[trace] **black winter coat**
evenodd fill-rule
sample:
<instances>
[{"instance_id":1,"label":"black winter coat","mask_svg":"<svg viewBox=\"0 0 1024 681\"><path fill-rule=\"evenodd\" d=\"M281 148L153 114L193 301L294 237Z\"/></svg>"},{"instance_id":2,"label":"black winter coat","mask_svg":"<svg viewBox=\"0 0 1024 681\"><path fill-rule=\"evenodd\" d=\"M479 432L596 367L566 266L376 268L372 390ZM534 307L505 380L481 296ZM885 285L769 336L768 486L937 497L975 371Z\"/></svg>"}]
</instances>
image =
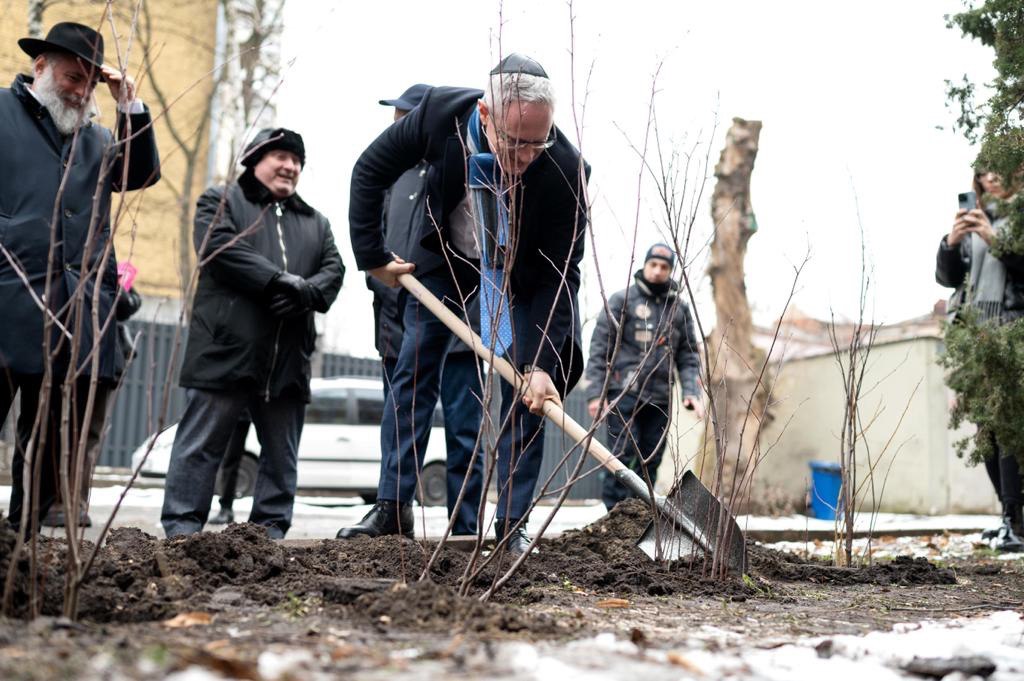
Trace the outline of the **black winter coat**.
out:
<instances>
[{"instance_id":1,"label":"black winter coat","mask_svg":"<svg viewBox=\"0 0 1024 681\"><path fill-rule=\"evenodd\" d=\"M181 386L209 390L248 391L268 399L287 396L310 400L309 382L316 335L313 312L283 320L270 313L267 286L276 275L285 270L283 257L287 256L287 272L303 277L317 289L313 310L325 313L337 296L343 281L344 268L327 219L295 195L278 202L248 169L233 185L208 189L198 200L194 224L194 242L201 265L180 381Z\"/></svg>"},{"instance_id":2,"label":"black winter coat","mask_svg":"<svg viewBox=\"0 0 1024 681\"><path fill-rule=\"evenodd\" d=\"M634 274L635 284L612 295L605 310L598 315L597 324L591 340L590 356L586 371L588 400L604 397L612 401L625 391L638 396L637 403L670 405L673 380L678 369L683 396L697 396L697 378L700 366L698 343L689 307L680 297L677 283L671 280L669 291L661 295L654 294L641 275L642 270ZM607 375L609 380L606 392L602 392Z\"/></svg>"},{"instance_id":3,"label":"black winter coat","mask_svg":"<svg viewBox=\"0 0 1024 681\"><path fill-rule=\"evenodd\" d=\"M947 244L947 239L945 235L940 242L936 257L936 282L944 287L961 289L967 285L971 270L971 238L964 238L957 246L951 247ZM1005 254L999 259L1005 267L1006 279L1001 314L1002 321L1006 322L1024 316L1024 256L1013 254ZM995 227L997 222L990 213ZM956 309L949 312L955 313Z\"/></svg>"},{"instance_id":4,"label":"black winter coat","mask_svg":"<svg viewBox=\"0 0 1024 681\"><path fill-rule=\"evenodd\" d=\"M129 124L134 137L129 143L116 141L112 132L96 124L85 124L74 137L62 137L47 111L27 89L33 79L19 74L10 88L0 90L0 244L24 272L36 296L30 295L12 262L0 250L0 368L27 374L43 374L43 315L36 303L45 297L51 233L56 236L48 302L63 327L80 340L76 364L90 375L94 342L92 310L96 303L102 333L99 342L99 378L113 379L117 360L116 325L111 315L118 286L114 250L106 251L110 238L111 191L136 190L153 184L160 178L159 161L149 113L118 116L119 139L125 139ZM51 342L62 341L56 368L61 373L67 366L70 341L55 328ZM75 317L77 305L66 305L80 284L85 286L81 316ZM95 278L102 269L99 293L96 297ZM125 166L125 149L130 145L129 163ZM67 167L64 191L59 188Z\"/></svg>"},{"instance_id":5,"label":"black winter coat","mask_svg":"<svg viewBox=\"0 0 1024 681\"><path fill-rule=\"evenodd\" d=\"M427 164L421 163L415 167L405 172L389 190L386 202L387 207L383 220L386 248L391 252L416 265L416 277L448 265L440 255L427 250L420 245L418 231L424 214ZM366 275L367 286L373 293L373 305L375 324L375 346L382 359L396 359L401 345L404 332L404 305L408 294L404 289L389 287L370 275ZM479 314L478 303L475 298L468 305L467 314L475 330L479 332ZM473 352L470 347L453 335L448 353Z\"/></svg>"},{"instance_id":6,"label":"black winter coat","mask_svg":"<svg viewBox=\"0 0 1024 681\"><path fill-rule=\"evenodd\" d=\"M572 388L582 371L577 301L587 219L584 178L590 175L578 151L557 128L555 143L522 174L518 201L520 218L510 282L513 305L527 310L526 322L517 325L513 359L520 364L531 363L549 372L561 388ZM437 253L449 251L449 216L466 194L466 149L461 136L483 91L461 88L439 87L428 90L419 106L382 133L362 154L353 168L349 214L351 239L358 268L366 271L391 262L380 223L386 190L406 171L423 160L427 162L427 209L418 221L419 244Z\"/></svg>"}]
</instances>

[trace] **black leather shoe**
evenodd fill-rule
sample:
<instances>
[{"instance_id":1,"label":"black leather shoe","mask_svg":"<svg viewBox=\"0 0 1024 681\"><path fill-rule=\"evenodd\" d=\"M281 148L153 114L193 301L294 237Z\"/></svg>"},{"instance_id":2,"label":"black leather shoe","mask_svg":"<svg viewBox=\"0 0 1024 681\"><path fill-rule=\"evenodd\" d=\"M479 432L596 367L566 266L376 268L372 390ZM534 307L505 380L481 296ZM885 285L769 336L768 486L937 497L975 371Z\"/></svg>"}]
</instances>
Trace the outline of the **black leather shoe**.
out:
<instances>
[{"instance_id":1,"label":"black leather shoe","mask_svg":"<svg viewBox=\"0 0 1024 681\"><path fill-rule=\"evenodd\" d=\"M509 537L505 545L505 551L514 556L519 556L526 552L529 547L531 540L527 532L525 522L515 527L519 520L510 520L506 522L504 519L496 519L496 538L500 542L508 528L513 528ZM532 552L538 553L536 546Z\"/></svg>"},{"instance_id":2,"label":"black leather shoe","mask_svg":"<svg viewBox=\"0 0 1024 681\"><path fill-rule=\"evenodd\" d=\"M411 504L401 504L397 502L388 500L379 500L357 525L342 528L337 532L336 537L342 539L364 536L375 537L400 534L410 539L414 538L414 519Z\"/></svg>"},{"instance_id":3,"label":"black leather shoe","mask_svg":"<svg viewBox=\"0 0 1024 681\"><path fill-rule=\"evenodd\" d=\"M234 517L232 509L222 507L216 515L209 519L208 523L216 525L226 525L234 522Z\"/></svg>"}]
</instances>

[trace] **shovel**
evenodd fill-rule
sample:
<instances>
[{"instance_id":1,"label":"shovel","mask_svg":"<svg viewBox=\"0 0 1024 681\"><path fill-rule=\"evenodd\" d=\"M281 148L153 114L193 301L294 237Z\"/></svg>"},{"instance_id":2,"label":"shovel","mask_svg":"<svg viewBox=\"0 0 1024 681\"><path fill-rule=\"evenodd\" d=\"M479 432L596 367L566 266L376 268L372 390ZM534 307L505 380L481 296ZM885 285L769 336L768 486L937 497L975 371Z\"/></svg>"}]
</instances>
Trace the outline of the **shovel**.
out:
<instances>
[{"instance_id":1,"label":"shovel","mask_svg":"<svg viewBox=\"0 0 1024 681\"><path fill-rule=\"evenodd\" d=\"M727 508L709 491L691 471L687 471L666 497L652 494L643 480L614 456L606 447L588 434L587 430L566 414L561 407L549 400L543 404L544 415L580 445L589 439L587 452L628 489L656 509L657 513L636 545L653 559L673 561L685 557L705 556L711 558L719 551L718 562L736 575L746 571L745 537ZM523 378L506 359L493 355L474 331L425 287L411 274L398 275L399 283L453 332L521 393Z\"/></svg>"}]
</instances>

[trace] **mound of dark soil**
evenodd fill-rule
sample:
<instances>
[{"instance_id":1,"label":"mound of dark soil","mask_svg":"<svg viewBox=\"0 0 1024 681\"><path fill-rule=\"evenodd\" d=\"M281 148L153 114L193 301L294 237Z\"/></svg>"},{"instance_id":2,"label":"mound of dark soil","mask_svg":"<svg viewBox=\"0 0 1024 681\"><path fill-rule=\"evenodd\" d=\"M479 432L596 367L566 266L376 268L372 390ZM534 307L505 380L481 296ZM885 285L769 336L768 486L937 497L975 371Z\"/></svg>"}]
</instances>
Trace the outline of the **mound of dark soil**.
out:
<instances>
[{"instance_id":1,"label":"mound of dark soil","mask_svg":"<svg viewBox=\"0 0 1024 681\"><path fill-rule=\"evenodd\" d=\"M750 593L738 579L725 582L706 578L702 562L679 561L669 564L655 562L635 545L651 519L649 506L638 500L629 500L619 504L608 514L585 528L569 531L545 544L541 553L527 563L528 570L545 574L555 574L575 586L591 591L621 595L668 595L672 594L730 596Z\"/></svg>"},{"instance_id":2,"label":"mound of dark soil","mask_svg":"<svg viewBox=\"0 0 1024 681\"><path fill-rule=\"evenodd\" d=\"M866 567L836 567L819 560L807 559L755 545L748 545L748 560L754 574L768 580L846 585L856 584L895 585L956 584L956 577L952 569L938 567L924 558L898 557L889 562L880 562Z\"/></svg>"},{"instance_id":3,"label":"mound of dark soil","mask_svg":"<svg viewBox=\"0 0 1024 681\"><path fill-rule=\"evenodd\" d=\"M443 546L425 581L419 579L436 546L395 537L325 540L311 546L291 547L270 540L262 528L245 524L231 525L223 531L161 541L132 527L112 530L80 595L80 616L90 621L149 621L167 618L182 610L213 608L215 593L231 592L233 603L240 599L267 605L278 605L293 596L322 596L325 602L351 609L353 616L398 626L451 628L454 621L464 631L515 632L524 628L566 631L566 625L536 617L510 605L529 604L570 592L609 596L670 595L746 598L757 592L738 578L725 581L706 579L704 562L656 563L634 545L651 518L647 505L635 500L619 504L612 512L586 528L568 532L545 543L486 605L476 599L512 564L508 557L494 561L476 577L466 598L457 596L471 554ZM769 580L812 583L902 585L956 583L952 570L937 568L925 560L900 559L864 568L838 568L749 544L748 550L751 575ZM64 540L39 539L38 589L43 614L60 615L66 547ZM27 560L21 559L15 581L15 612L25 616L29 597ZM0 575L5 575L16 535L0 520ZM409 588L392 588L394 582L409 582Z\"/></svg>"}]
</instances>

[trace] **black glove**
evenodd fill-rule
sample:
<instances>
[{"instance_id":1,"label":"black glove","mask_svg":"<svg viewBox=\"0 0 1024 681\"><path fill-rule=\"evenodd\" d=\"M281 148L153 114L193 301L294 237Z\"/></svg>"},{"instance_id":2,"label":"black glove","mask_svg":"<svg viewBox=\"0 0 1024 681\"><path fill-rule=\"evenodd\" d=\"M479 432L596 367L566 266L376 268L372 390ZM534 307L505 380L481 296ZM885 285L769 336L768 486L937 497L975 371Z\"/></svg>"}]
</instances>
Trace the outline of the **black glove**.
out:
<instances>
[{"instance_id":1,"label":"black glove","mask_svg":"<svg viewBox=\"0 0 1024 681\"><path fill-rule=\"evenodd\" d=\"M282 271L271 280L267 287L268 293L270 293L270 309L273 314L282 317L289 317L307 313L312 309L314 297L314 287L303 278L287 272Z\"/></svg>"}]
</instances>

